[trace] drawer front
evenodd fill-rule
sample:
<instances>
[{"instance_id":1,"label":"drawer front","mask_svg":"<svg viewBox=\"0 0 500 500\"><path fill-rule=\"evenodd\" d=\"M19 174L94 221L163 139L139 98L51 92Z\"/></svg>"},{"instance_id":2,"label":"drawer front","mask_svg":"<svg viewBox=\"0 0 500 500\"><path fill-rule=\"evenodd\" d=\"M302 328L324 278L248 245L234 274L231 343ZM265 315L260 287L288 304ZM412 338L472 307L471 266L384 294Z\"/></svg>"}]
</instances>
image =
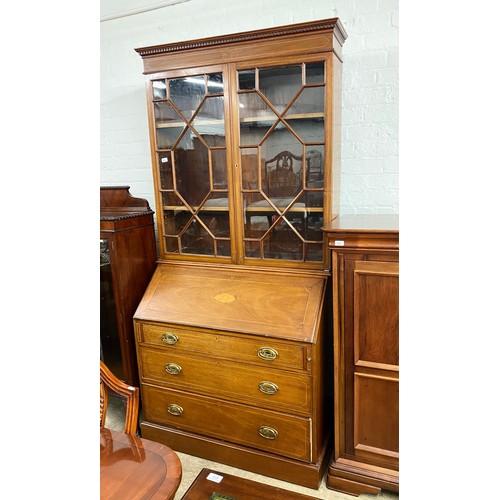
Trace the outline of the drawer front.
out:
<instances>
[{"instance_id":1,"label":"drawer front","mask_svg":"<svg viewBox=\"0 0 500 500\"><path fill-rule=\"evenodd\" d=\"M142 324L142 334L138 340L141 343L164 347L174 350L184 350L223 358L232 359L258 364L264 366L302 370L307 369L307 349L306 345L281 343L271 338L257 338L239 337L211 332L184 330L166 325L162 326L147 324Z\"/></svg>"},{"instance_id":2,"label":"drawer front","mask_svg":"<svg viewBox=\"0 0 500 500\"><path fill-rule=\"evenodd\" d=\"M273 369L269 369L223 360L188 355L178 351L165 352L164 350L141 347L139 351L141 370L141 378L143 382L160 382L174 388L196 392L202 392L206 394L238 401L260 407L300 412L306 415L311 413L312 388L311 376L306 373L294 373Z\"/></svg>"},{"instance_id":3,"label":"drawer front","mask_svg":"<svg viewBox=\"0 0 500 500\"><path fill-rule=\"evenodd\" d=\"M311 419L250 407L203 396L185 393L171 389L164 389L142 384L142 391L144 415L145 420L190 432L254 448L307 462L311 461Z\"/></svg>"}]
</instances>

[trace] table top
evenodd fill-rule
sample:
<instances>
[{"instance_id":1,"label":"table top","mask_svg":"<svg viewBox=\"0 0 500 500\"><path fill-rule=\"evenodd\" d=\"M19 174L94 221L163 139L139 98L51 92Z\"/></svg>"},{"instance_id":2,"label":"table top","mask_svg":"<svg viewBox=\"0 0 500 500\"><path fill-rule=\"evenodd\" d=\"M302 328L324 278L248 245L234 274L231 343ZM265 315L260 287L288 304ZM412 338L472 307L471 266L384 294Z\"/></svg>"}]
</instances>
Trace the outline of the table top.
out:
<instances>
[{"instance_id":1,"label":"table top","mask_svg":"<svg viewBox=\"0 0 500 500\"><path fill-rule=\"evenodd\" d=\"M182 467L179 458L175 452L166 445L106 428L100 428L100 496L101 500L145 499L172 499L180 484L182 475Z\"/></svg>"},{"instance_id":2,"label":"table top","mask_svg":"<svg viewBox=\"0 0 500 500\"><path fill-rule=\"evenodd\" d=\"M240 500L247 499L272 500L321 500L317 497L313 497L301 494L296 492L283 489L270 485L258 483L254 481L209 469L204 467L182 498L182 500Z\"/></svg>"}]
</instances>

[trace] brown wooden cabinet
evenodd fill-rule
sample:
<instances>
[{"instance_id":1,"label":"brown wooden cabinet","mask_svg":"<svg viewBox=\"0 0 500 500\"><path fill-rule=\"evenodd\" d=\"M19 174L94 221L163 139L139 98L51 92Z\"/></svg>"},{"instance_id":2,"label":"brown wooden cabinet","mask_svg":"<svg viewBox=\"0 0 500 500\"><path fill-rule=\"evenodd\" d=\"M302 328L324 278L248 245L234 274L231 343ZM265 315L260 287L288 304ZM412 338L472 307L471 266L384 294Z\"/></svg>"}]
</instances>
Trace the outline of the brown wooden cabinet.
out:
<instances>
[{"instance_id":1,"label":"brown wooden cabinet","mask_svg":"<svg viewBox=\"0 0 500 500\"><path fill-rule=\"evenodd\" d=\"M327 465L330 449L326 414L325 361L325 331L322 315L327 279L323 274L312 275L230 268L218 269L186 264L166 264L159 266L135 315L135 325L143 407L142 436L167 443L174 449L310 487L317 487Z\"/></svg>"},{"instance_id":2,"label":"brown wooden cabinet","mask_svg":"<svg viewBox=\"0 0 500 500\"><path fill-rule=\"evenodd\" d=\"M329 256L321 228L338 213L340 161L340 117L342 46L347 35L338 19L320 21L158 46L136 49L143 59L147 93L152 160L155 185L160 255L161 259L294 268L327 269Z\"/></svg>"},{"instance_id":3,"label":"brown wooden cabinet","mask_svg":"<svg viewBox=\"0 0 500 500\"><path fill-rule=\"evenodd\" d=\"M159 264L134 318L144 416L141 428L145 437L166 443L174 449L310 487L317 487L329 462L331 448L327 378L331 338L325 335L330 254L322 226L338 214L341 75L341 53L346 34L338 19L326 20L137 49L144 63L160 252Z\"/></svg>"},{"instance_id":4,"label":"brown wooden cabinet","mask_svg":"<svg viewBox=\"0 0 500 500\"><path fill-rule=\"evenodd\" d=\"M357 495L361 493L378 493L382 488L399 492L399 235L397 215L343 215L325 227L332 254L333 298L334 327L333 331L334 351L334 413L333 417L334 439L334 456L329 468L327 484L329 488Z\"/></svg>"},{"instance_id":5,"label":"brown wooden cabinet","mask_svg":"<svg viewBox=\"0 0 500 500\"><path fill-rule=\"evenodd\" d=\"M157 256L153 217L153 212L150 208L147 200L130 196L129 186L109 186L100 188L100 296L101 304L100 315L101 325L100 330L101 358L116 376L130 385L138 386L139 382L133 328L133 315L152 276L156 263Z\"/></svg>"}]
</instances>

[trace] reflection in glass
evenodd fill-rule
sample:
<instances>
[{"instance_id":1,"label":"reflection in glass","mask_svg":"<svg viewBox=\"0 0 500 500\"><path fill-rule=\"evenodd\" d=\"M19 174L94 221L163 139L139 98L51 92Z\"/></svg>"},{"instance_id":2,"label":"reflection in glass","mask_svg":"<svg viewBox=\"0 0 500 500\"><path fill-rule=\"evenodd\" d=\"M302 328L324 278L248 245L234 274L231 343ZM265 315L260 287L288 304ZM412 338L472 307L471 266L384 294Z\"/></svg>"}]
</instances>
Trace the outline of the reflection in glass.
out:
<instances>
[{"instance_id":1,"label":"reflection in glass","mask_svg":"<svg viewBox=\"0 0 500 500\"><path fill-rule=\"evenodd\" d=\"M192 123L193 127L203 139L208 146L225 146L224 108L224 104L223 97L208 97L203 103Z\"/></svg>"},{"instance_id":2,"label":"reflection in glass","mask_svg":"<svg viewBox=\"0 0 500 500\"><path fill-rule=\"evenodd\" d=\"M306 84L324 84L324 62L318 62L316 63L306 63Z\"/></svg>"},{"instance_id":3,"label":"reflection in glass","mask_svg":"<svg viewBox=\"0 0 500 500\"><path fill-rule=\"evenodd\" d=\"M154 103L154 110L157 139L157 144L159 149L164 149L172 147L175 143L184 129L186 125L179 115L168 102L161 102L159 103Z\"/></svg>"},{"instance_id":4,"label":"reflection in glass","mask_svg":"<svg viewBox=\"0 0 500 500\"><path fill-rule=\"evenodd\" d=\"M238 75L239 87L240 90L251 90L255 89L255 68L250 70L244 70L238 71Z\"/></svg>"},{"instance_id":5,"label":"reflection in glass","mask_svg":"<svg viewBox=\"0 0 500 500\"><path fill-rule=\"evenodd\" d=\"M163 206L169 209L173 207L182 207L186 208L182 201L177 194L173 191L164 191L166 192L162 192L162 200Z\"/></svg>"},{"instance_id":6,"label":"reflection in glass","mask_svg":"<svg viewBox=\"0 0 500 500\"><path fill-rule=\"evenodd\" d=\"M158 162L160 173L160 185L161 189L173 189L173 176L172 169L171 152L169 151L167 152L162 152L158 153Z\"/></svg>"},{"instance_id":7,"label":"reflection in glass","mask_svg":"<svg viewBox=\"0 0 500 500\"><path fill-rule=\"evenodd\" d=\"M297 261L319 262L323 260L323 234L321 230L323 223L324 173L324 143L325 81L324 62L260 69L255 71L256 87L253 92L253 70L239 71L240 127L240 144L242 183L241 187L244 206L244 231L245 257L261 259L281 259ZM282 121L274 111L273 107L282 114Z\"/></svg>"},{"instance_id":8,"label":"reflection in glass","mask_svg":"<svg viewBox=\"0 0 500 500\"><path fill-rule=\"evenodd\" d=\"M305 87L301 92L288 111L285 116L287 118L303 115L303 114L314 115L317 117L324 118L324 95L325 91L324 87Z\"/></svg>"},{"instance_id":9,"label":"reflection in glass","mask_svg":"<svg viewBox=\"0 0 500 500\"><path fill-rule=\"evenodd\" d=\"M281 218L271 231L269 238L269 244L264 254L264 258L277 258L291 260L302 260L303 248L303 241L299 235L303 232L303 221L300 216L289 220Z\"/></svg>"},{"instance_id":10,"label":"reflection in glass","mask_svg":"<svg viewBox=\"0 0 500 500\"><path fill-rule=\"evenodd\" d=\"M209 151L199 138L193 135L187 144L181 142L174 150L175 173L177 182L177 189L179 193L186 201L191 206L199 205L203 199L207 196L210 190Z\"/></svg>"},{"instance_id":11,"label":"reflection in glass","mask_svg":"<svg viewBox=\"0 0 500 500\"><path fill-rule=\"evenodd\" d=\"M166 102L156 102L154 109L157 137L157 150L166 149L169 151L157 151L162 199L164 238L167 252L216 256L230 256L231 249L229 227L228 183L224 119L223 76L221 72L167 80L168 91L165 95ZM157 97L161 95L162 84L155 84Z\"/></svg>"},{"instance_id":12,"label":"reflection in glass","mask_svg":"<svg viewBox=\"0 0 500 500\"><path fill-rule=\"evenodd\" d=\"M207 75L207 94L223 94L223 78L222 73L216 73Z\"/></svg>"},{"instance_id":13,"label":"reflection in glass","mask_svg":"<svg viewBox=\"0 0 500 500\"><path fill-rule=\"evenodd\" d=\"M290 66L260 69L259 74L259 89L269 100L279 113L282 113L285 108L292 100L302 87L302 65Z\"/></svg>"},{"instance_id":14,"label":"reflection in glass","mask_svg":"<svg viewBox=\"0 0 500 500\"><path fill-rule=\"evenodd\" d=\"M205 92L205 79L203 75L199 76L195 76L169 80L170 99L177 108L187 119L191 118L203 99Z\"/></svg>"},{"instance_id":15,"label":"reflection in glass","mask_svg":"<svg viewBox=\"0 0 500 500\"><path fill-rule=\"evenodd\" d=\"M153 99L155 100L166 99L166 87L165 80L156 80L152 82L153 90Z\"/></svg>"},{"instance_id":16,"label":"reflection in glass","mask_svg":"<svg viewBox=\"0 0 500 500\"><path fill-rule=\"evenodd\" d=\"M167 149L172 148L179 138L185 127L179 126L174 127L156 128L156 140L158 149Z\"/></svg>"},{"instance_id":17,"label":"reflection in glass","mask_svg":"<svg viewBox=\"0 0 500 500\"><path fill-rule=\"evenodd\" d=\"M242 183L242 188L246 190L251 189L255 190L259 188L259 175L258 152L258 148L241 148L241 161Z\"/></svg>"},{"instance_id":18,"label":"reflection in glass","mask_svg":"<svg viewBox=\"0 0 500 500\"><path fill-rule=\"evenodd\" d=\"M211 152L212 165L213 185L213 189L218 190L222 189L227 191L228 187L227 177L226 154L226 149L212 149Z\"/></svg>"},{"instance_id":19,"label":"reflection in glass","mask_svg":"<svg viewBox=\"0 0 500 500\"><path fill-rule=\"evenodd\" d=\"M273 112L261 97L256 93L245 93L239 95L240 105L240 144L243 146L257 145L276 122L278 119L277 115Z\"/></svg>"}]
</instances>

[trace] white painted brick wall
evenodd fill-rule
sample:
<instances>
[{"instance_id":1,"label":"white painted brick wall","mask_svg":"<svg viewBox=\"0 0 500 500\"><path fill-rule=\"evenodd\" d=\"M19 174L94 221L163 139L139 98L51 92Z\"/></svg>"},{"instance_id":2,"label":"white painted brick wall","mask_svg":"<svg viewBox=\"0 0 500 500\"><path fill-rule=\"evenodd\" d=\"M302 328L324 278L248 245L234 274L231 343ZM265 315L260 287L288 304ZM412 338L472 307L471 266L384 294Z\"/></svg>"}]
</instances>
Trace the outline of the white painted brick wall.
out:
<instances>
[{"instance_id":1,"label":"white painted brick wall","mask_svg":"<svg viewBox=\"0 0 500 500\"><path fill-rule=\"evenodd\" d=\"M133 196L146 198L155 210L145 94L145 82L142 73L142 60L133 48L333 17L339 17L349 35L344 46L341 187L340 213L399 213L398 131L399 127L398 101L399 87L398 34L398 0L272 0L191 0L172 6L101 23L101 185L130 185ZM107 12L118 12L124 5L121 0L109 0L105 3ZM126 2L126 9L141 5L140 0ZM143 5L156 3L148 0Z\"/></svg>"}]
</instances>

